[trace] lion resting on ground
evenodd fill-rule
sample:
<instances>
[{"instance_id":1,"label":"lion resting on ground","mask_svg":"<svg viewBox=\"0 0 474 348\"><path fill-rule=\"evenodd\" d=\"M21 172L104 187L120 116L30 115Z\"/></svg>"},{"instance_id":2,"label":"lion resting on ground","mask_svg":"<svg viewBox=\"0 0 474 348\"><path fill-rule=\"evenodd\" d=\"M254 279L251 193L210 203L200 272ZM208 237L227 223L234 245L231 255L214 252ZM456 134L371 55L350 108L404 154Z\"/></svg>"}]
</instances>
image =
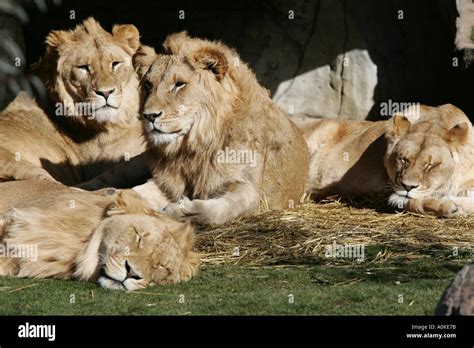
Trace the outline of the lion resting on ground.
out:
<instances>
[{"instance_id":1,"label":"lion resting on ground","mask_svg":"<svg viewBox=\"0 0 474 348\"><path fill-rule=\"evenodd\" d=\"M117 25L113 27L112 34L107 33L94 19L90 18L71 31L52 31L46 39L47 47L46 53L34 67L33 72L39 75L46 86L50 99L50 104L46 112L39 107L33 99L21 94L0 115L0 181L17 180L32 178L59 181L68 185L75 184L93 178L115 164L143 152L145 148L139 116L138 80L132 66L132 57L140 44L138 30L132 25Z\"/></svg>"},{"instance_id":2,"label":"lion resting on ground","mask_svg":"<svg viewBox=\"0 0 474 348\"><path fill-rule=\"evenodd\" d=\"M148 162L155 178L137 190L145 195L161 190L170 202L165 208L164 212L176 218L186 217L195 222L211 224L221 224L246 214L257 213L260 201L271 210L291 207L300 200L304 192L308 168L308 150L303 138L284 112L273 103L266 89L260 86L251 70L240 59L236 52L221 43L189 37L185 32L168 36L164 44L167 54L158 56L150 47L142 47L135 57L134 65L142 78L143 100L142 114L148 145Z\"/></svg>"},{"instance_id":3,"label":"lion resting on ground","mask_svg":"<svg viewBox=\"0 0 474 348\"><path fill-rule=\"evenodd\" d=\"M404 113L394 115L391 120L378 122L321 120L310 122L301 122L301 128L307 141L310 152L310 168L307 192L320 199L332 195L361 194L387 190L390 184L392 194L389 199L389 203L397 208L419 213L433 213L443 217L474 212L474 141L471 123L464 113L453 105L448 104L437 107L420 106L408 109Z\"/></svg>"},{"instance_id":4,"label":"lion resting on ground","mask_svg":"<svg viewBox=\"0 0 474 348\"><path fill-rule=\"evenodd\" d=\"M72 278L87 281L98 281L100 285L107 288L133 290L156 284L174 283L187 280L196 272L199 264L199 257L192 251L193 241L193 230L188 224L182 223L155 212L147 207L134 191L127 190L111 195L100 195L69 188L62 185L41 180L24 180L4 183L0 184L1 207L0 220L0 276L6 276L68 279ZM34 247L38 249L36 255L29 248Z\"/></svg>"},{"instance_id":5,"label":"lion resting on ground","mask_svg":"<svg viewBox=\"0 0 474 348\"><path fill-rule=\"evenodd\" d=\"M387 186L388 179L384 166L384 158L386 147L385 133L387 125L387 121L374 122L349 120L345 121L329 120L318 120L310 122L300 122L300 128L308 145L310 156L310 167L306 194L312 198L318 200L334 195L346 196L351 195L361 195L376 192L382 192Z\"/></svg>"},{"instance_id":6,"label":"lion resting on ground","mask_svg":"<svg viewBox=\"0 0 474 348\"><path fill-rule=\"evenodd\" d=\"M396 115L390 125L387 132L388 147L385 162L388 174L393 185L393 193L388 201L394 206L418 213L433 213L445 217L474 213L474 137L471 123L465 114L458 108L450 104L437 107L422 107L418 118L413 119L403 115Z\"/></svg>"}]
</instances>

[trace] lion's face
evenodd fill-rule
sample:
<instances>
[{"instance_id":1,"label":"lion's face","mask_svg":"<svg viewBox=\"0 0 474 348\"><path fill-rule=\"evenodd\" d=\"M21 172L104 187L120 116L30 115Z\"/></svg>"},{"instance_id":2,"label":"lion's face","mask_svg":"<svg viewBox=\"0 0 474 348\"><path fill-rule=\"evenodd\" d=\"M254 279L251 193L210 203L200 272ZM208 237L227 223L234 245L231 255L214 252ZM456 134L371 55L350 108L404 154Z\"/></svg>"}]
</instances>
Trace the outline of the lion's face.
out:
<instances>
[{"instance_id":1,"label":"lion's face","mask_svg":"<svg viewBox=\"0 0 474 348\"><path fill-rule=\"evenodd\" d=\"M132 64L132 57L139 45L139 32L133 25L121 25L113 27L112 34L106 32L94 19L89 19L72 31L52 31L47 38L47 53L40 63L37 68L45 81L56 102L56 116L84 116L100 124L107 122L117 122L122 106L131 102L133 98L138 106L137 85L137 79ZM49 71L41 71L41 64L50 64ZM49 73L53 76L43 76Z\"/></svg>"},{"instance_id":2,"label":"lion's face","mask_svg":"<svg viewBox=\"0 0 474 348\"><path fill-rule=\"evenodd\" d=\"M198 76L188 63L182 58L175 56L163 56L156 60L142 81L144 103L142 111L144 126L152 143L158 144L171 142L182 136L187 134L195 122L205 111L202 107L206 93L200 85Z\"/></svg>"},{"instance_id":3,"label":"lion's face","mask_svg":"<svg viewBox=\"0 0 474 348\"><path fill-rule=\"evenodd\" d=\"M407 118L401 115L395 115L387 135L389 145L385 161L386 168L392 184L394 193L390 199L391 203L395 205L401 205L409 199L420 199L428 197L435 197L449 194L455 184L453 180L455 169L459 165L458 150L465 141L469 131L468 120L454 120L441 107L435 114L433 109L412 124ZM443 122L447 117L451 122Z\"/></svg>"},{"instance_id":4,"label":"lion's face","mask_svg":"<svg viewBox=\"0 0 474 348\"><path fill-rule=\"evenodd\" d=\"M456 163L447 143L442 139L437 138L425 139L426 135L414 132L405 137L396 145L392 154L393 158L395 164L391 179L394 185L394 189L396 194L410 198L420 198L442 194L446 185L448 179L452 176Z\"/></svg>"},{"instance_id":5,"label":"lion's face","mask_svg":"<svg viewBox=\"0 0 474 348\"><path fill-rule=\"evenodd\" d=\"M152 48L143 45L134 56L134 65L141 79L142 103L141 113L147 135L151 143L156 145L170 143L187 136L192 139L194 129L196 137L206 133L212 139L212 130L218 128L223 121L219 119L224 110L231 109L234 105L236 92L230 78L226 78L229 70L228 59L223 49L218 44L206 43L196 39L190 39L185 33L180 33L169 36L165 43L165 48L169 54L156 54ZM169 48L171 40L183 42L181 46L173 49Z\"/></svg>"},{"instance_id":6,"label":"lion's face","mask_svg":"<svg viewBox=\"0 0 474 348\"><path fill-rule=\"evenodd\" d=\"M188 225L177 222L165 216L125 215L111 217L104 221L104 237L99 249L101 274L99 282L103 287L130 290L136 290L150 285L167 284L189 279L196 270L198 262L197 256L192 253L192 228Z\"/></svg>"},{"instance_id":7,"label":"lion's face","mask_svg":"<svg viewBox=\"0 0 474 348\"><path fill-rule=\"evenodd\" d=\"M121 48L113 44L107 44L94 47L89 42L85 42L75 49L64 54L58 61L58 71L68 97L72 99L76 108L75 115L91 117L100 123L117 121L119 110L122 104L124 91L134 74L131 62L131 57ZM85 107L77 107L81 104Z\"/></svg>"}]
</instances>

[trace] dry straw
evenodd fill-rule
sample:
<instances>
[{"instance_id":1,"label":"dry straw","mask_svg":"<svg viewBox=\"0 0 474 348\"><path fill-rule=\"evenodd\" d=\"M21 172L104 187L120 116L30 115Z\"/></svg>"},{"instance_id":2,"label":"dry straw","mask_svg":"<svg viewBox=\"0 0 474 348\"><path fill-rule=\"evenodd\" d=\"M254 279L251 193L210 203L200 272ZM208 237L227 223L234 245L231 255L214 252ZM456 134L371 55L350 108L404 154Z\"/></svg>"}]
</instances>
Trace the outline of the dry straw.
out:
<instances>
[{"instance_id":1,"label":"dry straw","mask_svg":"<svg viewBox=\"0 0 474 348\"><path fill-rule=\"evenodd\" d=\"M233 264L251 266L274 265L309 265L348 264L358 261L348 258L329 258L325 256L326 247L335 243L339 245L363 245L365 250L365 262L374 263L385 261L408 261L428 257L459 259L459 255L471 256L474 243L474 217L447 219L388 211L384 197L377 196L361 201L342 202L338 201L326 201L319 203L307 203L286 211L269 211L222 226L200 229L197 234L197 250L203 253L202 260L204 264Z\"/></svg>"}]
</instances>

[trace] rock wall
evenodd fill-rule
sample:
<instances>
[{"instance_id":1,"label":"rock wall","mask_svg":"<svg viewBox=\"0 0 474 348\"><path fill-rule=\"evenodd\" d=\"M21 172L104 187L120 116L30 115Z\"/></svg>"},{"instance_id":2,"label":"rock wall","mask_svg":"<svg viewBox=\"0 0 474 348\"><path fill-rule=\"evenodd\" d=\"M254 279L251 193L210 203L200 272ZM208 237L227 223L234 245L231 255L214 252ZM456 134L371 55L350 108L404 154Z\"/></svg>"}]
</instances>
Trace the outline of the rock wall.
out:
<instances>
[{"instance_id":1,"label":"rock wall","mask_svg":"<svg viewBox=\"0 0 474 348\"><path fill-rule=\"evenodd\" d=\"M301 112L333 118L372 119L380 118L381 103L390 101L419 102L434 105L450 102L460 107L468 113L474 115L474 104L470 87L474 79L474 68L463 69L462 52L455 51L456 17L456 2L452 0L283 0L236 0L228 2L206 0L194 1L114 1L113 5L93 0L69 0L46 15L31 15L32 20L25 29L28 56L31 63L42 53L45 33L54 28L70 28L89 16L95 16L108 29L115 23L134 23L142 33L142 42L159 48L167 34L181 30L187 30L194 35L221 40L236 48L255 71L261 83L272 91L274 100L288 112ZM75 16L71 20L71 10Z\"/></svg>"}]
</instances>

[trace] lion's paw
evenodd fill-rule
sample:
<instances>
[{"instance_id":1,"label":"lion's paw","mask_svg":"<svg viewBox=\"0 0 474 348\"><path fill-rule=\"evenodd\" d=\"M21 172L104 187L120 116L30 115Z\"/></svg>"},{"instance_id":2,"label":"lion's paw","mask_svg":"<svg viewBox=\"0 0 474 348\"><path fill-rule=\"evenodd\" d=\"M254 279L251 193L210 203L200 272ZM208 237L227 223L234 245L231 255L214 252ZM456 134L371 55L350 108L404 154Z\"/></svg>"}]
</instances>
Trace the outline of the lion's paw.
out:
<instances>
[{"instance_id":1,"label":"lion's paw","mask_svg":"<svg viewBox=\"0 0 474 348\"><path fill-rule=\"evenodd\" d=\"M187 216L192 214L192 201L188 199L190 198L184 197L177 202L174 202L167 205L162 211L165 214L173 218L177 219L181 219Z\"/></svg>"},{"instance_id":2,"label":"lion's paw","mask_svg":"<svg viewBox=\"0 0 474 348\"><path fill-rule=\"evenodd\" d=\"M447 200L443 202L442 202L439 208L438 213L439 217L449 218L466 216L466 214L462 208L453 201L451 200Z\"/></svg>"}]
</instances>

